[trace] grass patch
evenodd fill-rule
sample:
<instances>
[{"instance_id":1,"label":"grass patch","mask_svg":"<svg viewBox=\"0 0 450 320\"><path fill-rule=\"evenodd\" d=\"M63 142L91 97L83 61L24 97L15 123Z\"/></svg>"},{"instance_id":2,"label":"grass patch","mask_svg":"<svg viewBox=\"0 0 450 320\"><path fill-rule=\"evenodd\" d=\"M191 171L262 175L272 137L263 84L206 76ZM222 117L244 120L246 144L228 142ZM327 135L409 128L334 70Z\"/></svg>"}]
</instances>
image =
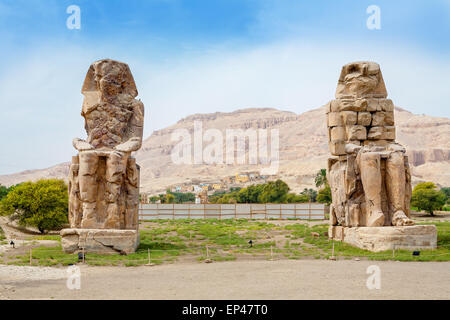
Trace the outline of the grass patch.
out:
<instances>
[{"instance_id":1,"label":"grass patch","mask_svg":"<svg viewBox=\"0 0 450 320\"><path fill-rule=\"evenodd\" d=\"M177 220L153 220L141 223L140 234L140 245L136 253L125 255L114 255L86 254L86 263L90 265L107 266L140 266L148 263L148 252L150 251L152 264L174 263L182 258L194 261L204 261L206 257L206 247L208 247L208 258L214 261L228 261L255 257L279 259L328 259L332 254L332 243L326 234L328 230L328 224L310 226L303 221L295 224L277 225L270 220L260 221L241 219L229 219L225 220L211 219L181 219ZM356 248L344 243L335 241L335 256L339 259L351 259L357 257L366 260L427 261L450 261L450 222L433 222L438 231L438 248L434 250L421 250L420 256L412 256L412 252L407 250L397 250L394 257L391 251L380 252L376 253ZM32 248L32 265L57 266L62 266L78 263L78 256L74 254L64 254L60 245L59 246ZM0 263L20 265L29 265L29 254L17 255L4 254L0 259ZM60 241L60 237L56 235L33 236L29 240L53 240ZM251 248L248 243L250 239L254 242ZM318 237L311 234L318 233ZM420 224L431 224L424 222Z\"/></svg>"},{"instance_id":2,"label":"grass patch","mask_svg":"<svg viewBox=\"0 0 450 320\"><path fill-rule=\"evenodd\" d=\"M36 236L28 237L27 240L51 240L60 242L61 240L61 236L59 235L43 235L41 236Z\"/></svg>"}]
</instances>

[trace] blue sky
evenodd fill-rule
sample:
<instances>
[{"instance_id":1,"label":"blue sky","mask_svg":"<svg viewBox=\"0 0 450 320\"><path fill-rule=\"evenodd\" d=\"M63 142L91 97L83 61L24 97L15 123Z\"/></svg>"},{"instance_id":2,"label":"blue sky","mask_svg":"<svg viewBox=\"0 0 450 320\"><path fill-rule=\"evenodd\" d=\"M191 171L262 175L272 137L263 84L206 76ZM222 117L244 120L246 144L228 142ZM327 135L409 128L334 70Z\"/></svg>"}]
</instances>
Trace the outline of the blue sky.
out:
<instances>
[{"instance_id":1,"label":"blue sky","mask_svg":"<svg viewBox=\"0 0 450 320\"><path fill-rule=\"evenodd\" d=\"M0 174L45 167L69 160L74 151L71 145L72 137L85 137L80 111L82 99L80 88L90 63L101 58L112 58L129 63L135 77L141 98L146 107L145 136L149 136L153 130L163 128L190 114L234 110L247 107L273 107L298 113L321 106L333 97L340 68L345 63L357 60L372 60L380 63L389 94L396 104L412 112L444 117L449 117L450 84L450 0L420 1L376 1L214 0L97 0L93 1L37 0L0 0L0 133L3 138L0 159ZM77 4L81 10L81 30L66 29L66 7ZM381 30L369 30L366 26L368 5L378 5L381 10Z\"/></svg>"}]
</instances>

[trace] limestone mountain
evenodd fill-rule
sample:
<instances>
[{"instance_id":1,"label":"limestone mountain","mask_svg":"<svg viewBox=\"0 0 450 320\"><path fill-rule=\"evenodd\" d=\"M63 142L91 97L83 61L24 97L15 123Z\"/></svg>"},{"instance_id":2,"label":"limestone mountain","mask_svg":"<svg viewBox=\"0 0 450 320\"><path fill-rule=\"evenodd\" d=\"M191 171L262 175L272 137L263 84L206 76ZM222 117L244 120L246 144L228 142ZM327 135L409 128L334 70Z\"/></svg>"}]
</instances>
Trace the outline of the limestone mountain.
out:
<instances>
[{"instance_id":1,"label":"limestone mountain","mask_svg":"<svg viewBox=\"0 0 450 320\"><path fill-rule=\"evenodd\" d=\"M193 143L194 122L201 121L203 133L210 128L220 130L225 138L227 129L266 129L269 133L273 128L279 131L279 154L280 162L277 176L287 182L293 191L298 192L307 187L314 187L314 178L317 171L325 166L329 154L327 138L325 108L321 107L298 115L290 112L267 108L259 108L243 109L228 113L195 114L182 119L175 124L164 129L156 131L144 141L142 148L135 155L141 168L141 192L156 193L164 191L167 187L184 183L218 182L222 179L240 172L258 171L268 165L238 164L175 164L171 156L172 150L179 140L172 140L172 134L178 129L186 129L191 135L191 139ZM395 122L397 129L397 141L407 148L413 177L413 184L423 181L432 181L441 186L450 186L450 119L413 114L401 108L395 107ZM25 171L20 173L0 176L0 183L6 185L42 178L67 178L69 161L46 169ZM249 145L247 141L245 148L248 154ZM203 142L203 148L207 147L209 143ZM225 150L225 140L222 146ZM270 142L268 147L270 156Z\"/></svg>"}]
</instances>

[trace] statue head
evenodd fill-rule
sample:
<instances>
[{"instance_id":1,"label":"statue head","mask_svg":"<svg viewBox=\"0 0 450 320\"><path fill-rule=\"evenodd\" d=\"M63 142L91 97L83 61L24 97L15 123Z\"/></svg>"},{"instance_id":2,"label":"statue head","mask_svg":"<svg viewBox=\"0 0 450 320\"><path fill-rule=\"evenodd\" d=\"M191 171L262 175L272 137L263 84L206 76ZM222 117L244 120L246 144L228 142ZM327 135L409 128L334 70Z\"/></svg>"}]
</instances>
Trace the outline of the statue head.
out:
<instances>
[{"instance_id":1,"label":"statue head","mask_svg":"<svg viewBox=\"0 0 450 320\"><path fill-rule=\"evenodd\" d=\"M353 62L343 66L336 91L336 98L387 98L387 93L379 64L372 62Z\"/></svg>"},{"instance_id":2,"label":"statue head","mask_svg":"<svg viewBox=\"0 0 450 320\"><path fill-rule=\"evenodd\" d=\"M93 99L105 102L114 103L118 98L133 99L138 95L137 89L132 75L128 65L121 62L109 59L104 59L95 62L91 65L88 71L82 88L82 92L85 97L85 100L89 100Z\"/></svg>"}]
</instances>

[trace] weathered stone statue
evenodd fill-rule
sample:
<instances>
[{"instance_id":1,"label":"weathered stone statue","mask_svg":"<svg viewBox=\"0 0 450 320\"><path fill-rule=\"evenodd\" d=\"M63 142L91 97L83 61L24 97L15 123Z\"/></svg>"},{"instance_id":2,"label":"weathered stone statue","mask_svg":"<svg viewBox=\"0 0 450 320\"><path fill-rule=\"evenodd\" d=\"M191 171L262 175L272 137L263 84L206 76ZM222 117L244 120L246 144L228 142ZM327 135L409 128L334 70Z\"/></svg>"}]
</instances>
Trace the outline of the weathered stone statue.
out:
<instances>
[{"instance_id":1,"label":"weathered stone statue","mask_svg":"<svg viewBox=\"0 0 450 320\"><path fill-rule=\"evenodd\" d=\"M330 222L332 226L353 227L410 226L415 224L409 217L411 193L411 176L405 148L395 142L394 106L392 101L388 99L384 81L378 64L373 62L356 62L345 65L342 69L336 92L336 99L327 104L327 120L330 152L333 156L328 160L328 177L332 194L332 204L330 208ZM336 237L336 232L346 232L341 228L331 228L332 236ZM345 238L343 234L337 238Z\"/></svg>"},{"instance_id":2,"label":"weathered stone statue","mask_svg":"<svg viewBox=\"0 0 450 320\"><path fill-rule=\"evenodd\" d=\"M110 249L127 253L134 250L138 241L139 167L130 152L137 151L141 146L142 142L144 111L143 103L135 98L138 94L132 74L127 64L106 59L95 62L90 66L82 88L84 99L81 115L85 118L86 141L77 138L73 140L73 145L79 152L78 156L73 157L69 177L69 220L71 228L62 231L64 250L75 251L83 247L91 251L100 252ZM105 241L100 244L79 243L83 237L79 235L87 233L98 240L101 234Z\"/></svg>"}]
</instances>

